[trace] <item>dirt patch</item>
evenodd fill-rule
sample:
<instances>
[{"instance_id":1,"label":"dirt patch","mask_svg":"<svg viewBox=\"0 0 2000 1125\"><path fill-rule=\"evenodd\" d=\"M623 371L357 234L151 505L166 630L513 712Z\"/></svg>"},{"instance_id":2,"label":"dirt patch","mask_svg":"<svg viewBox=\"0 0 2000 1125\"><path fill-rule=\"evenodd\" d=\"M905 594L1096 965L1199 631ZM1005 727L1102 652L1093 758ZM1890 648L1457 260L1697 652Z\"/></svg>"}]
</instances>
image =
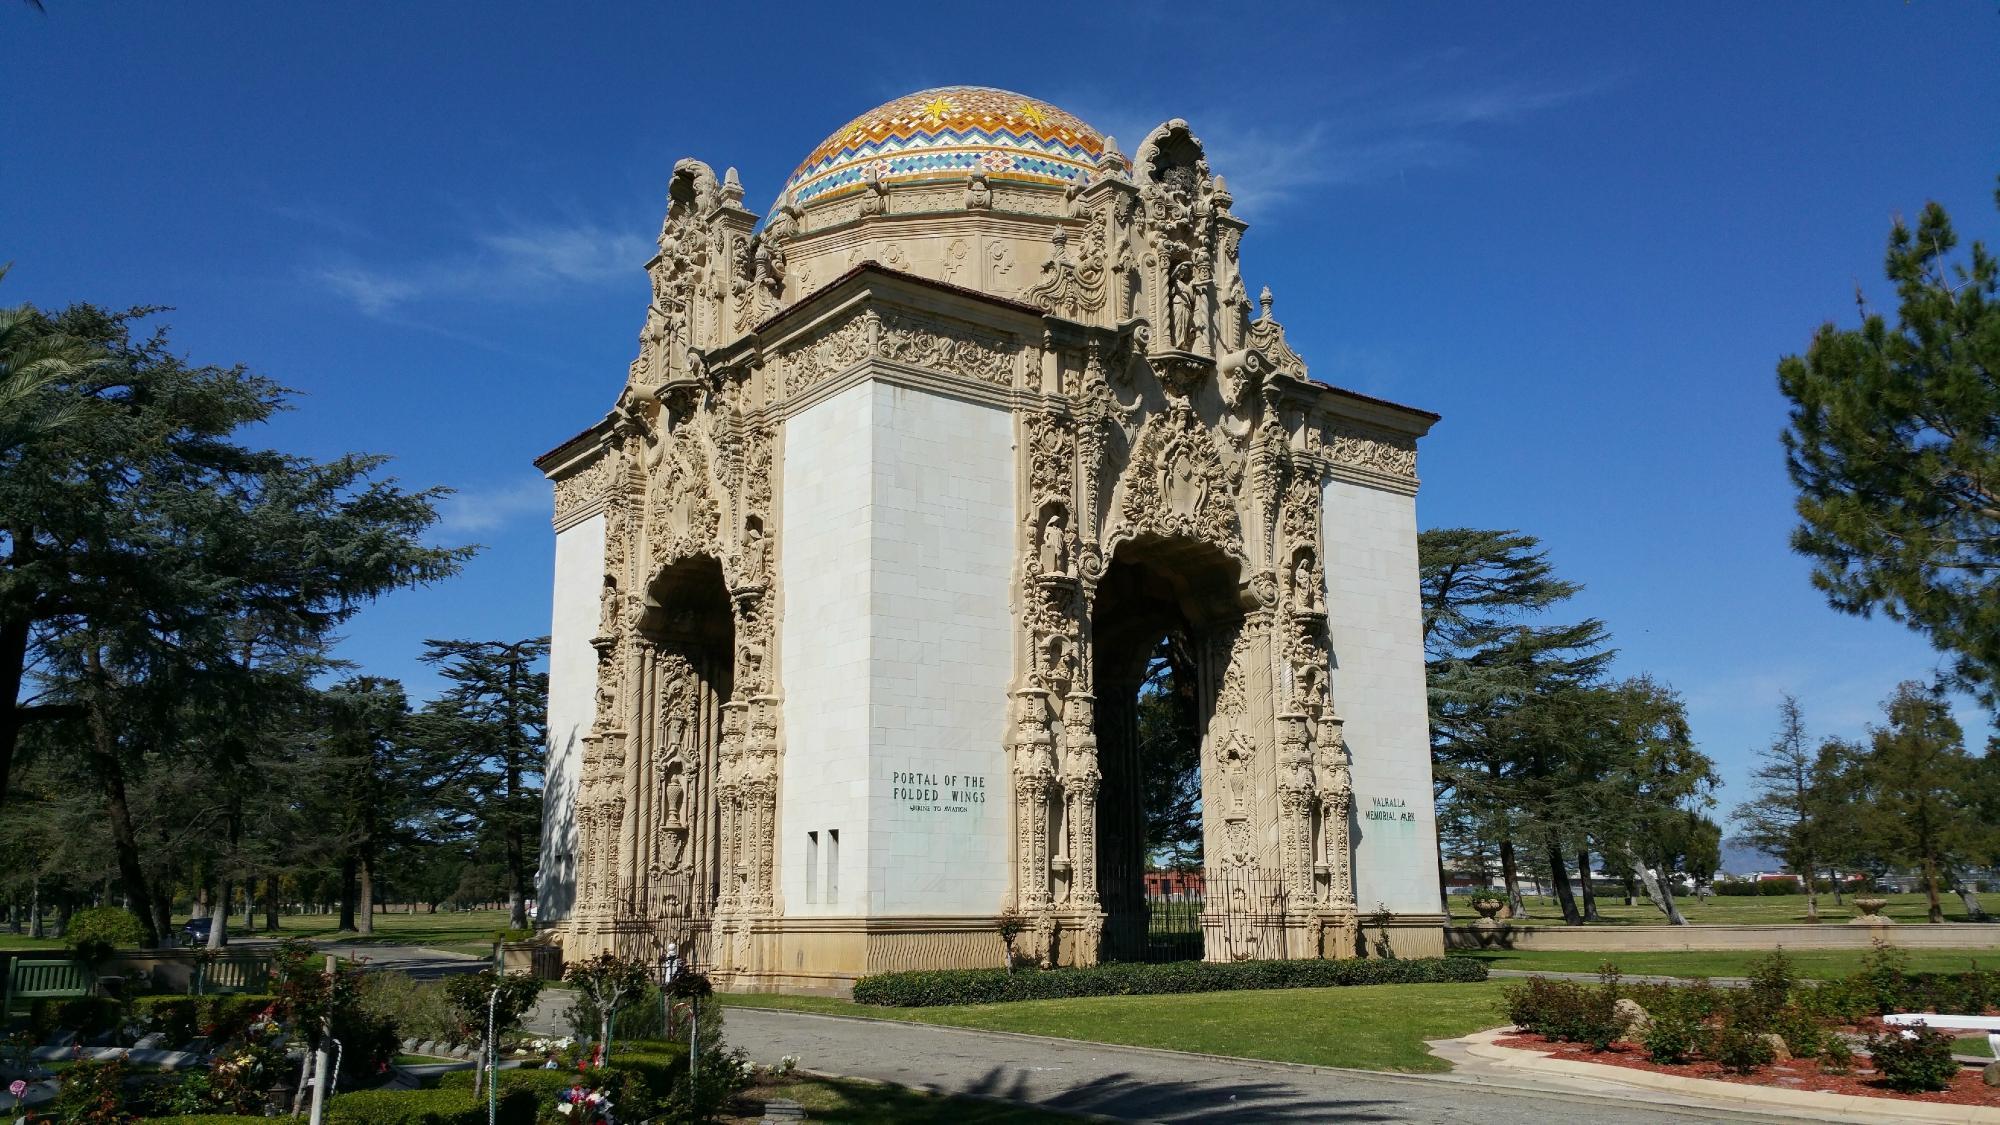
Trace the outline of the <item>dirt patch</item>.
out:
<instances>
[{"instance_id":1,"label":"dirt patch","mask_svg":"<svg viewBox=\"0 0 2000 1125\"><path fill-rule=\"evenodd\" d=\"M1882 1083L1866 1055L1857 1055L1851 1073L1837 1074L1824 1070L1817 1059L1799 1059L1766 1067L1748 1075L1728 1073L1717 1063L1702 1060L1674 1066L1654 1063L1638 1045L1618 1044L1603 1052L1594 1051L1586 1044L1556 1042L1537 1034L1519 1034L1496 1039L1497 1046L1542 1052L1562 1059L1749 1086L1886 1098L1900 1101L2000 1108L2000 1088L1985 1086L1978 1069L1963 1068L1949 1090L1914 1094L1897 1093Z\"/></svg>"}]
</instances>

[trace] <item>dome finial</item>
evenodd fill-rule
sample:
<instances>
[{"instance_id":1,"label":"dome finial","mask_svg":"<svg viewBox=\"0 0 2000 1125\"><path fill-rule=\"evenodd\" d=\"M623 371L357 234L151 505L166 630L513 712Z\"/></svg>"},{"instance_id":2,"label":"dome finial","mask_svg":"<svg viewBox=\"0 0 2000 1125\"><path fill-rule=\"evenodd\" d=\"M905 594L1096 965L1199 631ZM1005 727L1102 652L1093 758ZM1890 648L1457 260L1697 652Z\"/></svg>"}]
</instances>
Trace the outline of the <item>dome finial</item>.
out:
<instances>
[{"instance_id":1,"label":"dome finial","mask_svg":"<svg viewBox=\"0 0 2000 1125\"><path fill-rule=\"evenodd\" d=\"M1267 285L1261 288L1259 303L1261 315L1260 319L1267 320L1271 319L1274 300L1271 288Z\"/></svg>"}]
</instances>

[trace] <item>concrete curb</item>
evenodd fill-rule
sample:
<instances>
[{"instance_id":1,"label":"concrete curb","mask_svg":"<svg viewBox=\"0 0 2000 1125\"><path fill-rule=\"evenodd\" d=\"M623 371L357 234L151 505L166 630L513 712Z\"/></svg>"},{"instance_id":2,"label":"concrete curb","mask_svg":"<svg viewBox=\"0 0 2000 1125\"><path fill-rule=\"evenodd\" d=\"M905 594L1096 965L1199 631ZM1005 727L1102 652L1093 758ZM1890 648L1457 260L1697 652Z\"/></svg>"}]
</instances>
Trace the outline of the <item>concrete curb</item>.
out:
<instances>
[{"instance_id":1,"label":"concrete curb","mask_svg":"<svg viewBox=\"0 0 2000 1125\"><path fill-rule=\"evenodd\" d=\"M1814 1117L1828 1121L1949 1123L1953 1125L2000 1125L2000 1108L1903 1102L1892 1099L1809 1091L1781 1090L1663 1074L1628 1068L1556 1058L1544 1052L1498 1046L1495 1040L1514 1033L1511 1028L1480 1032L1459 1040L1474 1058L1529 1072L1621 1083L1644 1089L1699 1096L1707 1100L1739 1103L1745 1106Z\"/></svg>"}]
</instances>

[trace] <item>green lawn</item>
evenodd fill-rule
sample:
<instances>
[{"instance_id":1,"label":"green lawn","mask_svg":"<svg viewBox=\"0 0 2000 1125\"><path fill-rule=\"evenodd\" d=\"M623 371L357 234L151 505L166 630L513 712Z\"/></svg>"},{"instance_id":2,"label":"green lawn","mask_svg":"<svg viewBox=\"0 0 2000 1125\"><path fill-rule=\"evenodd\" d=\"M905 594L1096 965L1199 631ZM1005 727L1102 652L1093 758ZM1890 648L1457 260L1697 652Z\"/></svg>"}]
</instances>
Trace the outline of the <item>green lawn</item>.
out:
<instances>
[{"instance_id":1,"label":"green lawn","mask_svg":"<svg viewBox=\"0 0 2000 1125\"><path fill-rule=\"evenodd\" d=\"M1768 951L1742 950L1707 952L1666 951L1657 952L1487 951L1460 953L1486 962L1490 968L1531 971L1595 973L1607 959L1627 974L1690 977L1742 977L1753 962L1768 955ZM1976 964L1983 969L2000 969L2000 949L1905 949L1909 971L1962 971ZM1836 979L1856 972L1868 950L1786 950L1800 976L1815 979Z\"/></svg>"},{"instance_id":2,"label":"green lawn","mask_svg":"<svg viewBox=\"0 0 2000 1125\"><path fill-rule=\"evenodd\" d=\"M1777 924L1807 922L1805 894L1764 897L1713 896L1704 903L1689 897L1676 899L1682 914L1694 924ZM1598 902L1604 925L1665 925L1665 917L1642 896L1634 906L1625 906L1621 889L1614 895L1599 895ZM1923 923L1927 918L1927 898L1919 894L1888 895L1883 914L1900 922ZM1530 916L1523 924L1562 925L1560 908L1552 897L1526 896ZM1820 916L1823 922L1843 923L1860 913L1850 905L1835 906L1831 895L1820 895ZM1450 913L1455 920L1470 921L1478 918L1466 896L1449 895ZM1969 922L1960 899L1954 894L1945 894L1942 901L1946 922ZM2000 893L1979 895L1982 906L1991 915L2000 915Z\"/></svg>"},{"instance_id":3,"label":"green lawn","mask_svg":"<svg viewBox=\"0 0 2000 1125\"><path fill-rule=\"evenodd\" d=\"M727 1004L890 1019L1291 1062L1392 1071L1443 1071L1448 1065L1425 1052L1424 1040L1454 1037L1505 1023L1498 981L1475 984L1385 985L1152 996L1102 997L905 1009L859 1005L829 998L763 995L728 995Z\"/></svg>"},{"instance_id":4,"label":"green lawn","mask_svg":"<svg viewBox=\"0 0 2000 1125\"><path fill-rule=\"evenodd\" d=\"M744 1099L759 1106L771 1099L793 1100L805 1108L813 1121L880 1125L1032 1125L1078 1121L1077 1117L1033 1108L1003 1105L974 1098L934 1096L898 1087L848 1079L823 1079L796 1075L764 1081L745 1093Z\"/></svg>"},{"instance_id":5,"label":"green lawn","mask_svg":"<svg viewBox=\"0 0 2000 1125\"><path fill-rule=\"evenodd\" d=\"M1989 1042L1985 1035L1962 1036L1955 1039L1954 1053L1990 1058L1993 1057Z\"/></svg>"}]
</instances>

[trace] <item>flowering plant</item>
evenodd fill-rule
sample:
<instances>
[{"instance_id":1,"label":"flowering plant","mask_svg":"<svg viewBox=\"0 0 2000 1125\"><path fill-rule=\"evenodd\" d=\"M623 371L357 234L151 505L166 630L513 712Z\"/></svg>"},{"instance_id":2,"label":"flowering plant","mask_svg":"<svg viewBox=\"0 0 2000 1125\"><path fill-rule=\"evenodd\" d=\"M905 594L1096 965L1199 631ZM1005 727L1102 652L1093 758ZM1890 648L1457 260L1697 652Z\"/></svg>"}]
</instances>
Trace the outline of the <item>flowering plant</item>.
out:
<instances>
[{"instance_id":1,"label":"flowering plant","mask_svg":"<svg viewBox=\"0 0 2000 1125\"><path fill-rule=\"evenodd\" d=\"M606 1089L592 1088L579 1081L558 1095L558 1112L580 1123L611 1123L612 1103Z\"/></svg>"}]
</instances>

